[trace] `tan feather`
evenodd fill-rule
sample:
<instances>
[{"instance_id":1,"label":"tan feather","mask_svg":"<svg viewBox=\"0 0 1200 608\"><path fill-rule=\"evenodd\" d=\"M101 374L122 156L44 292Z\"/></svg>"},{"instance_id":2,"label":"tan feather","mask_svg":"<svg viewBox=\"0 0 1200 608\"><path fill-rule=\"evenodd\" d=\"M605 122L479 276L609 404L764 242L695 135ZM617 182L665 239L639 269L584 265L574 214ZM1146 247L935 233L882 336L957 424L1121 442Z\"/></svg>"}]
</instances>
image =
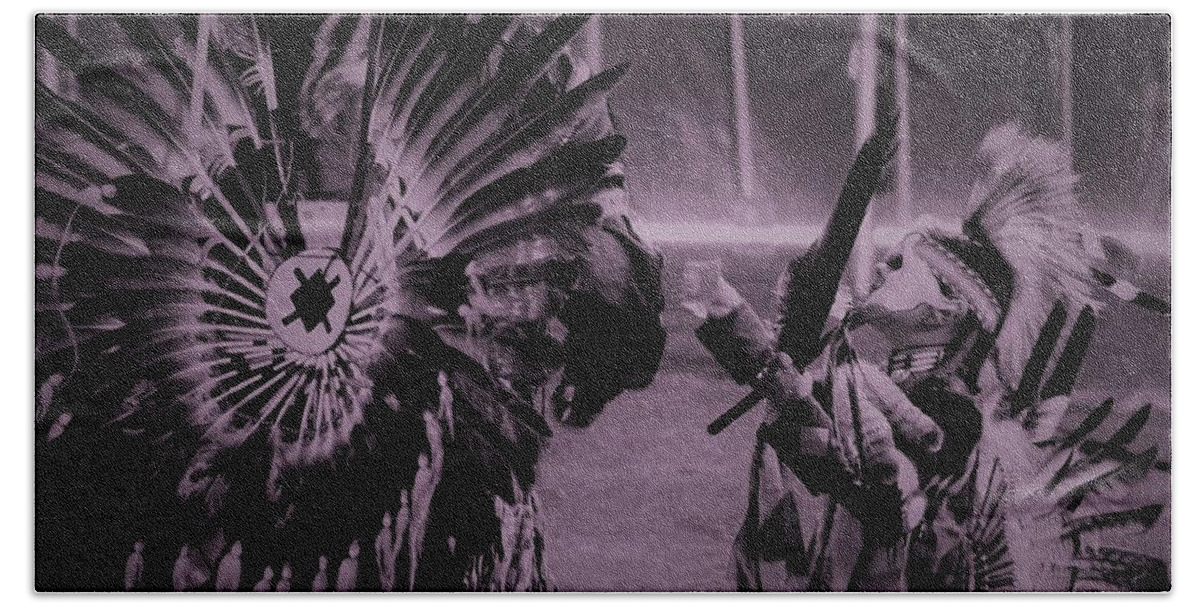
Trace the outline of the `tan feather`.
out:
<instances>
[{"instance_id":1,"label":"tan feather","mask_svg":"<svg viewBox=\"0 0 1200 608\"><path fill-rule=\"evenodd\" d=\"M1014 288L1013 296L996 341L998 365L1001 378L1010 390L1016 387L1042 326L1056 302L1062 301L1072 315L1086 305L1098 307L1091 279L1091 269L1102 256L1096 235L1084 223L1076 192L1079 176L1073 171L1069 152L1061 143L1030 135L1013 122L992 128L985 137L978 154L987 167L985 174L974 183L969 202L976 210L966 224L968 235L975 239L988 241L999 250L1013 269Z\"/></svg>"}]
</instances>

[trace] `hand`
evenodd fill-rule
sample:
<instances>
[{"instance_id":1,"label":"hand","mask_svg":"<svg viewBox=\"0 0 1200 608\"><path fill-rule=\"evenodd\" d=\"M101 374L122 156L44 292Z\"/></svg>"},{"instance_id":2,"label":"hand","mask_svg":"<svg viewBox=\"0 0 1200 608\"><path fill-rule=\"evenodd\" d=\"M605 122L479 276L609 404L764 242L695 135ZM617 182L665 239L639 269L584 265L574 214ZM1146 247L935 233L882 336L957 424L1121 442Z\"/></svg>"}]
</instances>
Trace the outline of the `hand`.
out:
<instances>
[{"instance_id":1,"label":"hand","mask_svg":"<svg viewBox=\"0 0 1200 608\"><path fill-rule=\"evenodd\" d=\"M743 303L745 299L723 278L721 260L689 261L685 268L683 279L684 300L682 305L699 318L718 318L726 316Z\"/></svg>"},{"instance_id":2,"label":"hand","mask_svg":"<svg viewBox=\"0 0 1200 608\"><path fill-rule=\"evenodd\" d=\"M811 401L815 402L812 396L813 376L807 370L800 370L795 367L790 357L785 353L776 353L777 360L765 369L759 380L761 386L771 394L773 402L783 404L791 404L804 401Z\"/></svg>"},{"instance_id":3,"label":"hand","mask_svg":"<svg viewBox=\"0 0 1200 608\"><path fill-rule=\"evenodd\" d=\"M899 468L897 460L898 456L891 425L883 414L870 404L861 403L859 407L862 442L861 454L864 478L874 483L885 484L894 482Z\"/></svg>"}]
</instances>

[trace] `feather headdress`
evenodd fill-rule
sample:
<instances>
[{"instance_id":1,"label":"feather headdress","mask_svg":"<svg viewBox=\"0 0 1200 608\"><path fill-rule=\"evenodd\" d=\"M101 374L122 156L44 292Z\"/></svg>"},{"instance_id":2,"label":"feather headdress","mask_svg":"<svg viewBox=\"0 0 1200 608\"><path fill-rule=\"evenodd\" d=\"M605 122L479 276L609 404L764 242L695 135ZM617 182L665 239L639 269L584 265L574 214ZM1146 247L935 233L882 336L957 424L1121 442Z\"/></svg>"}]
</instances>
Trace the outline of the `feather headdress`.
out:
<instances>
[{"instance_id":1,"label":"feather headdress","mask_svg":"<svg viewBox=\"0 0 1200 608\"><path fill-rule=\"evenodd\" d=\"M980 519L1005 533L989 541L985 535L975 540L977 557L990 555L1002 548L1015 557L1002 563L1018 589L1039 590L1083 588L1086 579L1125 589L1163 588L1167 579L1161 559L1125 549L1098 551L1093 548L1118 541L1108 529L1136 521L1149 530L1163 506L1134 501L1135 510L1079 517L1081 504L1095 509L1105 488L1123 488L1142 482L1155 464L1154 447L1141 454L1093 451L1090 455L1078 453L1079 438L1091 432L1111 408L1074 407L1096 414L1077 427L1064 415L1100 309L1099 288L1107 286L1095 270L1118 258L1086 225L1077 198L1078 175L1072 170L1070 156L1063 144L1027 134L1013 122L989 130L977 155L985 170L973 185L967 205L974 210L957 235L936 227L924 231L921 251L941 277L954 283L956 293L968 300L986 331L993 335L992 350L1000 385L980 396L985 411L1004 415L985 417L980 453L993 456L1001 490L994 492L990 481L976 490L1008 506ZM1140 561L1123 569L1115 567L1115 554Z\"/></svg>"},{"instance_id":2,"label":"feather headdress","mask_svg":"<svg viewBox=\"0 0 1200 608\"><path fill-rule=\"evenodd\" d=\"M1091 270L1103 256L1094 233L1087 228L1082 216L1076 194L1078 175L1072 171L1070 154L1062 144L1026 134L1013 122L993 129L986 135L978 155L988 169L973 187L968 204L977 209L963 225L967 238L992 246L1001 254L1012 270L1012 295L996 338L999 377L1011 388L1016 388L1043 325L1057 302L1064 302L1070 312L1076 313L1086 306L1097 308Z\"/></svg>"},{"instance_id":3,"label":"feather headdress","mask_svg":"<svg viewBox=\"0 0 1200 608\"><path fill-rule=\"evenodd\" d=\"M974 210L958 235L931 228L922 237L922 251L943 277L954 282L958 292L969 300L987 331L995 335L995 354L999 376L1008 388L1015 391L1042 327L1060 301L1072 315L1088 306L1097 307L1092 269L1104 258L1097 239L1083 221L1076 195L1077 175L1071 168L1070 155L1060 143L1026 134L1013 122L989 130L977 155L985 170L973 185L967 205Z\"/></svg>"}]
</instances>

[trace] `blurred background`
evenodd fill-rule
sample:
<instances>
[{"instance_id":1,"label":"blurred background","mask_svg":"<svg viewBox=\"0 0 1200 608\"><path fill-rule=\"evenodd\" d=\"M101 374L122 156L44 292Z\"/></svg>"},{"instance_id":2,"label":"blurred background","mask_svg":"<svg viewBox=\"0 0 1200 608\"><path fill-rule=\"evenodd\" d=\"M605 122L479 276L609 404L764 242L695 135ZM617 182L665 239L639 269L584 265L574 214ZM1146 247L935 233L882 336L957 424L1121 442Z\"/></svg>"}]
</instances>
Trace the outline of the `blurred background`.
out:
<instances>
[{"instance_id":1,"label":"blurred background","mask_svg":"<svg viewBox=\"0 0 1200 608\"><path fill-rule=\"evenodd\" d=\"M988 127L1010 120L1020 121L1032 132L1069 141L1081 174L1084 205L1099 228L1166 230L1169 226L1171 125L1170 20L1167 15L914 15L598 15L578 40L599 65L631 64L611 103L620 128L631 138L626 160L633 201L642 219L651 222L735 222L753 225L821 223L839 189L858 142L873 127L873 112L898 112L904 142L888 192L896 201L875 207L882 224L902 223L925 212L958 215L969 184L971 156Z\"/></svg>"}]
</instances>

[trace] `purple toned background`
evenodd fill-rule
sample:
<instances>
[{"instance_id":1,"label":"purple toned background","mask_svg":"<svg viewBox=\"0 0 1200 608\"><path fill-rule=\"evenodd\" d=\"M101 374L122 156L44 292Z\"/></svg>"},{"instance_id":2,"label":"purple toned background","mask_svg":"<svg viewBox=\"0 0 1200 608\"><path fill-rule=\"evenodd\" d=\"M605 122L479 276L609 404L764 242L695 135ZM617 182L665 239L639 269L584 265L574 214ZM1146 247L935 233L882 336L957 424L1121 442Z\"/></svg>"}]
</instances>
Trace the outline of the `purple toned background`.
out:
<instances>
[{"instance_id":1,"label":"purple toned background","mask_svg":"<svg viewBox=\"0 0 1200 608\"><path fill-rule=\"evenodd\" d=\"M608 15L600 16L601 64L630 61L630 69L612 96L618 126L631 137L625 157L635 208L646 221L752 220L758 223L818 223L835 198L854 150L854 85L848 75L847 58L857 33L855 15L748 16L743 19L756 200L746 203L738 193L734 177L729 23L726 16ZM1059 137L1063 129L1056 69L1061 44L1059 16L971 15L911 15L907 16L911 87L914 215L936 212L961 215L969 180L964 178L977 144L989 127L1015 118L1037 133ZM1083 205L1098 226L1169 232L1171 127L1170 20L1166 15L1071 16L1071 48L1074 156L1083 176ZM886 17L879 22L885 62L892 25Z\"/></svg>"}]
</instances>

